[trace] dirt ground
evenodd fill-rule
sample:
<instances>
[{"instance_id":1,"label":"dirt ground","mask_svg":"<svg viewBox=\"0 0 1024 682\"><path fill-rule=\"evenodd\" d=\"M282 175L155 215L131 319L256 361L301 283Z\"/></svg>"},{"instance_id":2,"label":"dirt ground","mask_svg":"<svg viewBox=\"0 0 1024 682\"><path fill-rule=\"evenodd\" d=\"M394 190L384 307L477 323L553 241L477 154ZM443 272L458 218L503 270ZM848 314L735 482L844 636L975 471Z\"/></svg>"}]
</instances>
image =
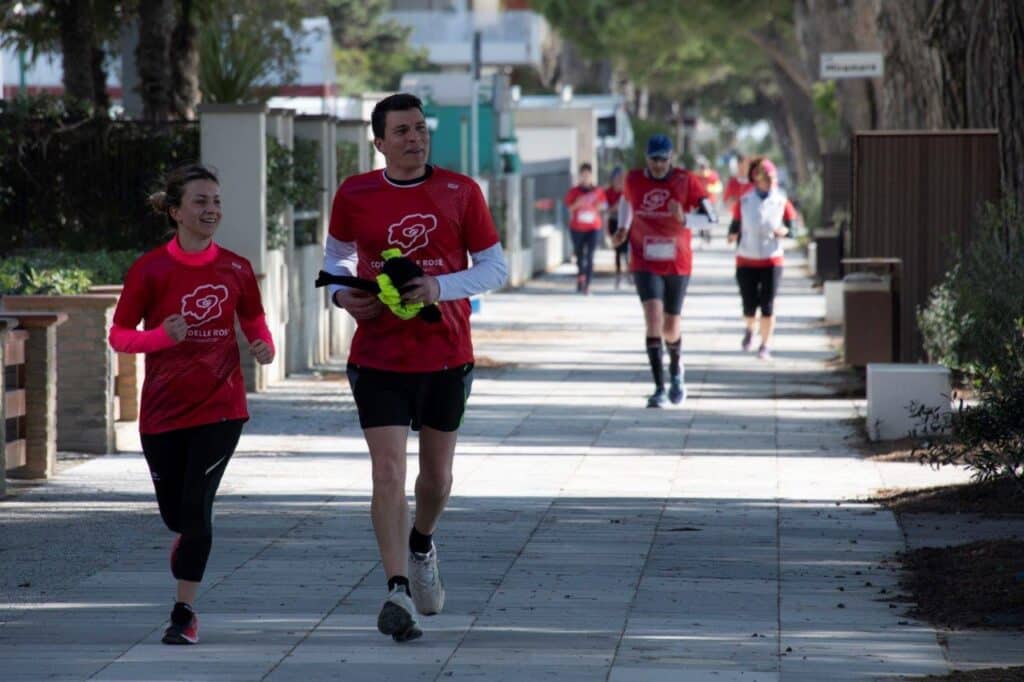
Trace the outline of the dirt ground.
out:
<instances>
[{"instance_id":1,"label":"dirt ground","mask_svg":"<svg viewBox=\"0 0 1024 682\"><path fill-rule=\"evenodd\" d=\"M974 483L906 491L882 490L872 501L883 505L897 513L947 513L958 514L975 513L993 516L1024 515L1024 492L1017 483L1007 478L983 483Z\"/></svg>"},{"instance_id":2,"label":"dirt ground","mask_svg":"<svg viewBox=\"0 0 1024 682\"><path fill-rule=\"evenodd\" d=\"M969 671L955 671L943 676L929 676L925 677L901 678L909 682L1024 682L1024 667L1014 667L999 669L989 669Z\"/></svg>"}]
</instances>

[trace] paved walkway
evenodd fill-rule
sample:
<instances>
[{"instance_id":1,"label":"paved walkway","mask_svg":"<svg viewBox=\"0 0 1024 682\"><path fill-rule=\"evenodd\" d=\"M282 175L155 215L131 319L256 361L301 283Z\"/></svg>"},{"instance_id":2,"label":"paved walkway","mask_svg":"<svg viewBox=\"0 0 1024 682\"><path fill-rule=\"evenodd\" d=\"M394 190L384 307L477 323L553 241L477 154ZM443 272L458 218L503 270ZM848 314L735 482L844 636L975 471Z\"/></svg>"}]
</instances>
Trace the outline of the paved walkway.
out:
<instances>
[{"instance_id":1,"label":"paved walkway","mask_svg":"<svg viewBox=\"0 0 1024 682\"><path fill-rule=\"evenodd\" d=\"M825 368L833 353L820 323L824 305L793 258L781 293L776 358L768 363L739 352L738 295L724 245L696 254L697 271L686 306L684 341L689 399L683 409L644 410L649 387L640 308L631 292L615 292L606 276L589 298L575 296L567 273L544 278L522 291L488 297L475 324L480 365L456 463L455 492L438 537L449 600L444 614L424 620L425 638L399 647L376 632L373 624L385 586L368 515L369 465L339 366L252 397L252 417L218 498L215 546L199 607L203 642L198 648L173 648L158 643L172 599L166 563L170 535L160 524L143 460L136 452L84 460L43 487L21 490L0 504L0 678L127 680L449 680L776 681L869 680L897 674L937 673L949 669L933 629L904 615L894 571L882 561L905 545L892 514L852 501L878 488L962 480L962 473L865 460L853 451L855 401L835 396L842 379ZM128 429L121 434L129 450L135 440Z\"/></svg>"}]
</instances>

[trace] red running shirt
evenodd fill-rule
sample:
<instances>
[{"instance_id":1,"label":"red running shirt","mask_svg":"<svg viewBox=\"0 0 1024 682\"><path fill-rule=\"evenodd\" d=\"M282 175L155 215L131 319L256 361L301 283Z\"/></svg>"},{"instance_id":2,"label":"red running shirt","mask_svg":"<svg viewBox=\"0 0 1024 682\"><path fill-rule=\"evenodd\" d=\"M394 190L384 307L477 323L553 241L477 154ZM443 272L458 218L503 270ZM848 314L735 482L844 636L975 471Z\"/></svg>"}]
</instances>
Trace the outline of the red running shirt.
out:
<instances>
[{"instance_id":1,"label":"red running shirt","mask_svg":"<svg viewBox=\"0 0 1024 682\"><path fill-rule=\"evenodd\" d=\"M355 243L358 257L358 277L372 280L380 273L383 263L381 252L394 247L419 264L426 274L436 276L462 271L469 267L468 253L482 251L498 244L499 238L480 188L472 178L433 166L427 178L416 185L398 185L389 181L380 170L349 177L339 188L334 198L329 231L334 240ZM349 362L363 367L400 372L432 372L473 362L473 354L469 320L470 306L468 299L440 302L441 323L428 323L418 317L403 321L387 310L374 319L359 321L351 346Z\"/></svg>"},{"instance_id":2,"label":"red running shirt","mask_svg":"<svg viewBox=\"0 0 1024 682\"><path fill-rule=\"evenodd\" d=\"M753 189L752 183L740 181L736 176L731 176L727 183L723 194L722 201L726 203L733 201L737 201L749 191Z\"/></svg>"},{"instance_id":3,"label":"red running shirt","mask_svg":"<svg viewBox=\"0 0 1024 682\"><path fill-rule=\"evenodd\" d=\"M682 169L673 168L667 177L660 180L652 179L641 169L630 171L626 176L622 198L629 202L633 215L630 227L630 267L633 272L641 271L659 275L690 275L692 269L691 230L677 220L668 205L673 200L681 204L684 214L699 207L701 199L710 198L697 178Z\"/></svg>"},{"instance_id":4,"label":"red running shirt","mask_svg":"<svg viewBox=\"0 0 1024 682\"><path fill-rule=\"evenodd\" d=\"M570 189L564 199L566 206L570 207L579 200L579 206L571 212L570 221L570 229L579 232L590 232L600 230L602 226L601 211L607 208L609 204L605 191L602 187L585 188L581 186L575 186Z\"/></svg>"},{"instance_id":5,"label":"red running shirt","mask_svg":"<svg viewBox=\"0 0 1024 682\"><path fill-rule=\"evenodd\" d=\"M147 354L140 410L140 433L153 434L226 420L248 418L245 389L235 331L235 314L244 321L260 318L264 314L257 282L250 263L244 258L214 244L210 248L217 249L216 256L206 265L189 265L173 257L167 244L141 256L128 271L113 321L116 326L132 330L142 321L146 330L156 329L171 315L182 314L189 326L187 339L168 348Z\"/></svg>"}]
</instances>

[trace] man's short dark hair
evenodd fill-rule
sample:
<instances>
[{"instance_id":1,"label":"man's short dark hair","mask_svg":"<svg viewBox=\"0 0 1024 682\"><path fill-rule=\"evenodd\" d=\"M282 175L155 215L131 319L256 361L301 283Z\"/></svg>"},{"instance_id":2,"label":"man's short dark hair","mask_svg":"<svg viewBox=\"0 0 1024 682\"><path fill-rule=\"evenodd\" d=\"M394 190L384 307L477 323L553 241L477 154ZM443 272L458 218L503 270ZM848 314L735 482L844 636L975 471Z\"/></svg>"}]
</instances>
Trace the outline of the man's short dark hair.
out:
<instances>
[{"instance_id":1,"label":"man's short dark hair","mask_svg":"<svg viewBox=\"0 0 1024 682\"><path fill-rule=\"evenodd\" d=\"M579 170L580 173L587 172L593 172L593 167L589 162L585 162L580 165Z\"/></svg>"},{"instance_id":2,"label":"man's short dark hair","mask_svg":"<svg viewBox=\"0 0 1024 682\"><path fill-rule=\"evenodd\" d=\"M383 138L385 134L386 114L391 111L405 111L417 108L423 114L423 103L417 96L407 93L399 93L387 97L377 103L371 114L371 126L375 138Z\"/></svg>"}]
</instances>

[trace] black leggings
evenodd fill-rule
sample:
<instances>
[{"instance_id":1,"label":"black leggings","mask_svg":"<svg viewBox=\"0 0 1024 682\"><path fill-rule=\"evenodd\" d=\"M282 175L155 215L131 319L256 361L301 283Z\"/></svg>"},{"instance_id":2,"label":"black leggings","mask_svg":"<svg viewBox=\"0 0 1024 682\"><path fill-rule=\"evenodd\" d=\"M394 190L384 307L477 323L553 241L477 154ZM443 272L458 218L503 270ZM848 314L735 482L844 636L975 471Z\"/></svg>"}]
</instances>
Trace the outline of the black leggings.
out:
<instances>
[{"instance_id":1,"label":"black leggings","mask_svg":"<svg viewBox=\"0 0 1024 682\"><path fill-rule=\"evenodd\" d=\"M592 278L594 259L594 255L600 235L600 230L585 231L570 230L578 269L579 276L583 278L583 286L588 286Z\"/></svg>"},{"instance_id":2,"label":"black leggings","mask_svg":"<svg viewBox=\"0 0 1024 682\"><path fill-rule=\"evenodd\" d=\"M157 434L142 434L141 441L153 482L162 519L170 530L181 535L180 542L172 558L171 571L176 579L197 582L202 580L212 546L212 505L221 479L240 437L244 420L229 420Z\"/></svg>"},{"instance_id":3,"label":"black leggings","mask_svg":"<svg viewBox=\"0 0 1024 682\"><path fill-rule=\"evenodd\" d=\"M736 279L739 285L742 301L743 313L744 317L754 317L759 306L763 317L769 317L773 315L773 303L781 281L783 268L779 266L767 267L753 267L737 266L736 273Z\"/></svg>"}]
</instances>

